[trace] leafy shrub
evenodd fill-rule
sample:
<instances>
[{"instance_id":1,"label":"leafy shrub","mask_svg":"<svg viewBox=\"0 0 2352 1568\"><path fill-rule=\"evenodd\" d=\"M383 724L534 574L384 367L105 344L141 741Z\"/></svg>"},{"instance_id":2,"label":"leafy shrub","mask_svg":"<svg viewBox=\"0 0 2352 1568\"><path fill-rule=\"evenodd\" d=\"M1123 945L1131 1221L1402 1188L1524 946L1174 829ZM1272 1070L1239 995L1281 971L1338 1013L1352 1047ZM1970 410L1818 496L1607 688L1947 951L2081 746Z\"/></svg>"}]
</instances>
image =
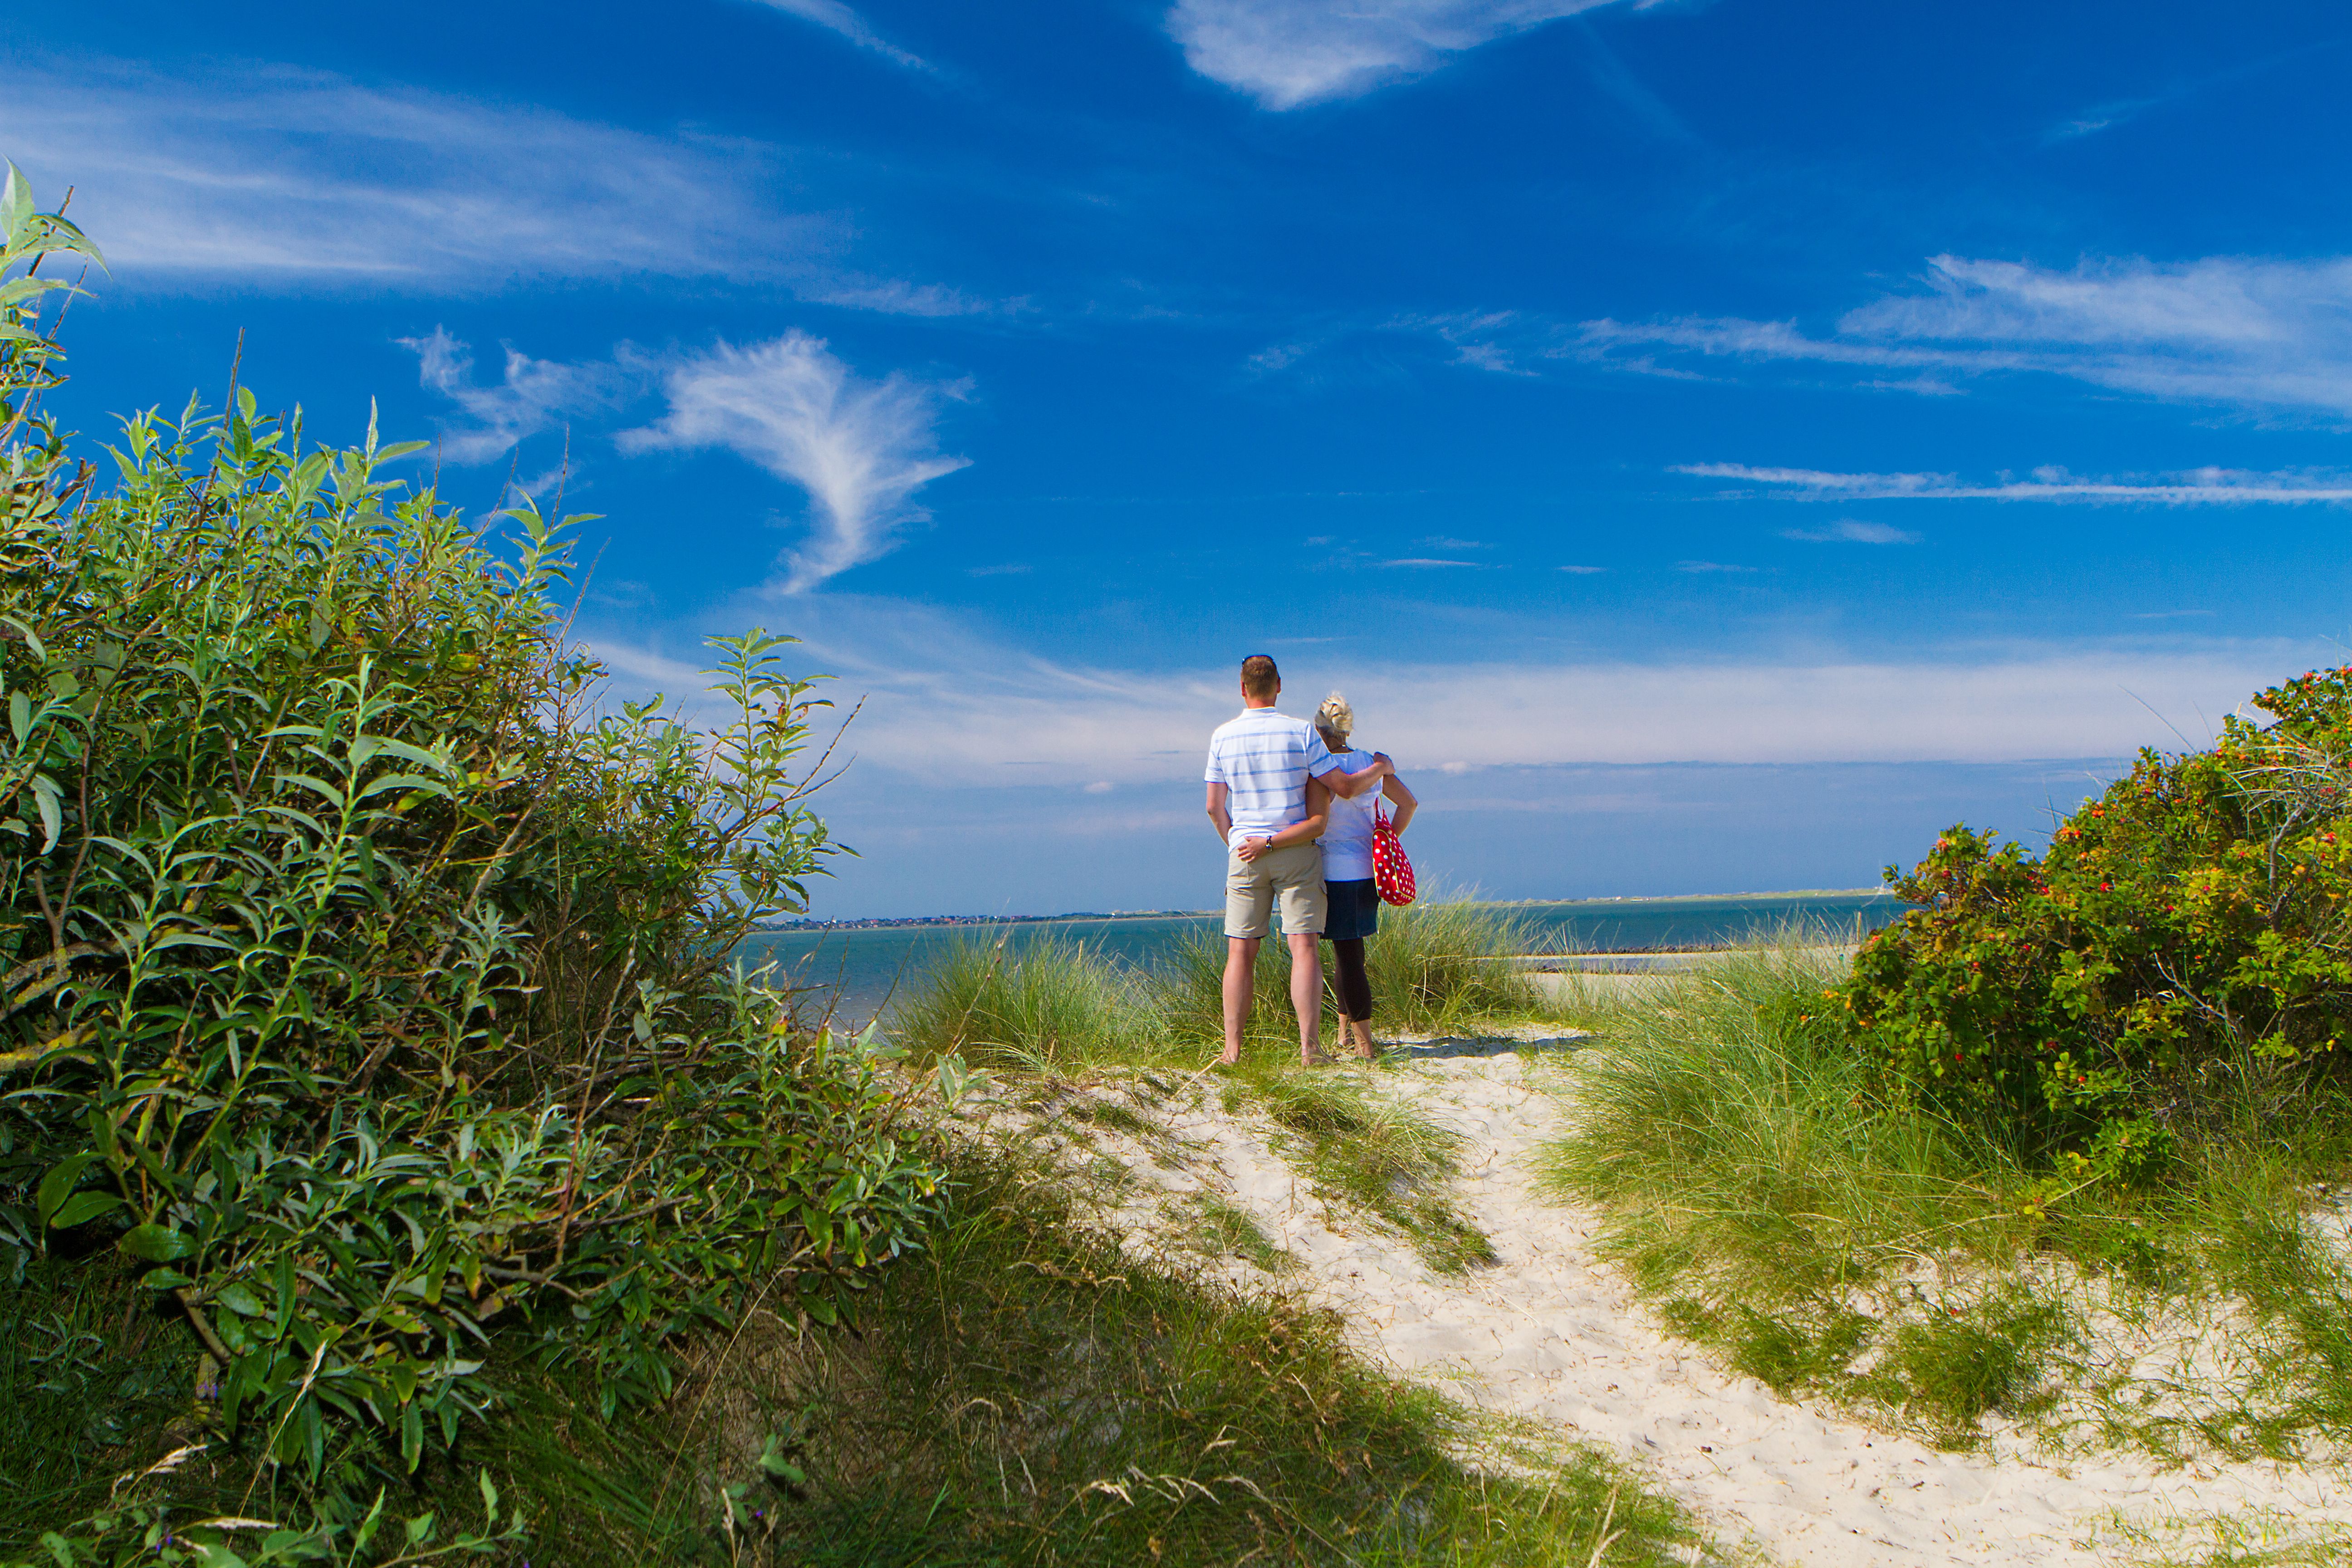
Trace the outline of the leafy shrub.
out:
<instances>
[{"instance_id":1,"label":"leafy shrub","mask_svg":"<svg viewBox=\"0 0 2352 1568\"><path fill-rule=\"evenodd\" d=\"M123 1270L186 1321L206 1352L193 1376L217 1436L327 1496L362 1495L370 1475L411 1471L495 1399L478 1374L493 1323L593 1370L608 1407L668 1389L666 1341L767 1296L823 1321L915 1236L934 1201L935 1175L889 1134L894 1108L869 1046L801 1035L782 1001L727 968L751 922L805 906L805 883L837 849L808 806L814 687L782 671L782 637L721 639L720 723L696 730L653 700L596 714L597 665L567 644L551 596L569 571L562 530L525 503L496 542L386 470L415 446L321 449L240 389L226 414L125 419L104 495L37 408L59 352L37 329L38 278L0 285L0 425L6 430L0 560L0 1260L48 1250L89 1271ZM9 263L83 242L60 218L37 214L13 169L5 196Z\"/></svg>"},{"instance_id":2,"label":"leafy shrub","mask_svg":"<svg viewBox=\"0 0 2352 1568\"><path fill-rule=\"evenodd\" d=\"M2264 1121L2319 1080L2341 1082L2352 1055L2337 1048L2352 1018L2352 948L2346 898L2352 893L2352 667L2310 674L2253 698L2277 721L2266 727L2232 716L2211 750L2176 757L2144 751L2131 773L2062 823L2042 858L1962 826L1950 829L1910 875L1887 877L1916 910L1864 942L1851 980L1830 994L1828 1010L1867 1047L1896 1101L1928 1102L2009 1138L2024 1154L2126 1180L2158 1173L2180 1138Z\"/></svg>"}]
</instances>

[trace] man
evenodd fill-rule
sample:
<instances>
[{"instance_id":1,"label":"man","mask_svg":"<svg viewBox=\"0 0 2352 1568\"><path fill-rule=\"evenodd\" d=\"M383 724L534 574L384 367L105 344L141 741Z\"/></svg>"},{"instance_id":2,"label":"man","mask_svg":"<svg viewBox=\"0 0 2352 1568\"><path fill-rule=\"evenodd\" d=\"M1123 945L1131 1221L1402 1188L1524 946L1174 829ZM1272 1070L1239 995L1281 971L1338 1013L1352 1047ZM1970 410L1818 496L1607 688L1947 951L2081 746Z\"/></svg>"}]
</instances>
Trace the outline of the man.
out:
<instances>
[{"instance_id":1,"label":"man","mask_svg":"<svg viewBox=\"0 0 2352 1568\"><path fill-rule=\"evenodd\" d=\"M1316 842L1325 828L1329 795L1350 799L1392 769L1384 753L1360 773L1343 773L1311 725L1274 710L1282 688L1274 660L1257 654L1243 661L1240 680L1244 710L1213 731L1205 771L1207 814L1229 849L1225 927L1229 951L1223 978L1224 1064L1237 1064L1252 1000L1255 960L1277 900L1291 958L1291 996L1299 1025L1302 1065L1317 1064L1322 982L1318 944L1326 907L1321 852Z\"/></svg>"}]
</instances>

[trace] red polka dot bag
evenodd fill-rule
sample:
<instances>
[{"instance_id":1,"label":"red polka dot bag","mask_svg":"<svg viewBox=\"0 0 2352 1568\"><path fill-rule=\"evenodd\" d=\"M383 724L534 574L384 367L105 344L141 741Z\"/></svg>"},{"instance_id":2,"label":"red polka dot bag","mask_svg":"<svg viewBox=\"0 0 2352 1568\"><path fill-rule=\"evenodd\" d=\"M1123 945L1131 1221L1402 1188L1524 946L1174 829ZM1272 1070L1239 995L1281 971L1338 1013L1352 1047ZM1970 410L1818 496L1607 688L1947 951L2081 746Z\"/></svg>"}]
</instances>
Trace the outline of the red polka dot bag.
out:
<instances>
[{"instance_id":1,"label":"red polka dot bag","mask_svg":"<svg viewBox=\"0 0 2352 1568\"><path fill-rule=\"evenodd\" d=\"M1376 889L1381 899L1389 905L1402 906L1412 903L1415 896L1415 880L1412 868L1386 811L1376 810L1371 852Z\"/></svg>"}]
</instances>

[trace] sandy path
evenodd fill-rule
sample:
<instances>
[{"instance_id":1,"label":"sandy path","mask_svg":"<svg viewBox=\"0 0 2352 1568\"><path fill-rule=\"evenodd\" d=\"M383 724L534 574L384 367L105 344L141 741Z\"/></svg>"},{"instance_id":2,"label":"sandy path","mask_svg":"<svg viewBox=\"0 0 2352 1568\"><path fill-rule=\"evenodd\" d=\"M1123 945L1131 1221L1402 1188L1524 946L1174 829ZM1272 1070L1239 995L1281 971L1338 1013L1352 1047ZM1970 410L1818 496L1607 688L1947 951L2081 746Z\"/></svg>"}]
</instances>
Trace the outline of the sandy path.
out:
<instances>
[{"instance_id":1,"label":"sandy path","mask_svg":"<svg viewBox=\"0 0 2352 1568\"><path fill-rule=\"evenodd\" d=\"M1213 1267L1243 1286L1299 1290L1342 1311L1361 1350L1479 1407L1558 1424L1624 1457L1693 1509L1727 1544L1742 1542L1769 1561L1816 1565L2089 1564L2127 1558L2118 1520L2159 1531L2184 1520L2246 1513L2352 1522L2352 1494L2340 1472L2253 1463L2168 1469L2136 1452L2086 1451L2061 1462L2032 1451L2022 1435L1996 1429L1983 1453L1954 1455L1781 1398L1760 1383L1723 1373L1689 1345L1663 1335L1632 1289L1592 1252L1593 1215L1537 1196L1527 1158L1560 1128L1561 1100L1529 1081L1513 1041L1425 1045L1381 1083L1465 1136L1457 1197L1494 1244L1497 1263L1454 1279L1432 1273L1404 1242L1322 1203L1280 1154L1281 1133L1244 1107L1228 1115L1212 1090L1181 1094L1158 1108L1159 1132L1142 1139L1097 1128L1072 1145L1115 1156L1135 1178L1117 1218L1131 1247L1175 1256L1171 1217L1189 1194L1212 1194L1247 1212L1304 1267L1276 1278L1234 1259Z\"/></svg>"}]
</instances>

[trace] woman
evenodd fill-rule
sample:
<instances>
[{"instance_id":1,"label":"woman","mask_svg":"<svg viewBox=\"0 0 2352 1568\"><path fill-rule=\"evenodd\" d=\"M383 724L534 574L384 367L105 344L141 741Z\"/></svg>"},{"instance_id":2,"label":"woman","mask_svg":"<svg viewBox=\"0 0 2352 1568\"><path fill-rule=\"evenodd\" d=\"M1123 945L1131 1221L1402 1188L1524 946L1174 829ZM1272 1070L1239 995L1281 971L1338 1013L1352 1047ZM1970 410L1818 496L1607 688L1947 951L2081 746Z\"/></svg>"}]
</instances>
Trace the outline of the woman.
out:
<instances>
[{"instance_id":1,"label":"woman","mask_svg":"<svg viewBox=\"0 0 2352 1568\"><path fill-rule=\"evenodd\" d=\"M1334 944L1336 965L1335 985L1340 1015L1359 1057L1370 1060L1377 1053L1370 1028L1371 997L1365 960L1365 940L1376 932L1381 901L1375 886L1371 850L1376 808L1384 799L1394 807L1391 826L1402 834L1418 808L1415 797L1393 773L1350 799L1330 798L1328 829L1318 841L1323 851L1328 908L1324 936ZM1334 691L1319 707L1315 723L1327 747L1346 772L1359 772L1372 765L1375 756L1351 748L1352 710L1343 696Z\"/></svg>"}]
</instances>

